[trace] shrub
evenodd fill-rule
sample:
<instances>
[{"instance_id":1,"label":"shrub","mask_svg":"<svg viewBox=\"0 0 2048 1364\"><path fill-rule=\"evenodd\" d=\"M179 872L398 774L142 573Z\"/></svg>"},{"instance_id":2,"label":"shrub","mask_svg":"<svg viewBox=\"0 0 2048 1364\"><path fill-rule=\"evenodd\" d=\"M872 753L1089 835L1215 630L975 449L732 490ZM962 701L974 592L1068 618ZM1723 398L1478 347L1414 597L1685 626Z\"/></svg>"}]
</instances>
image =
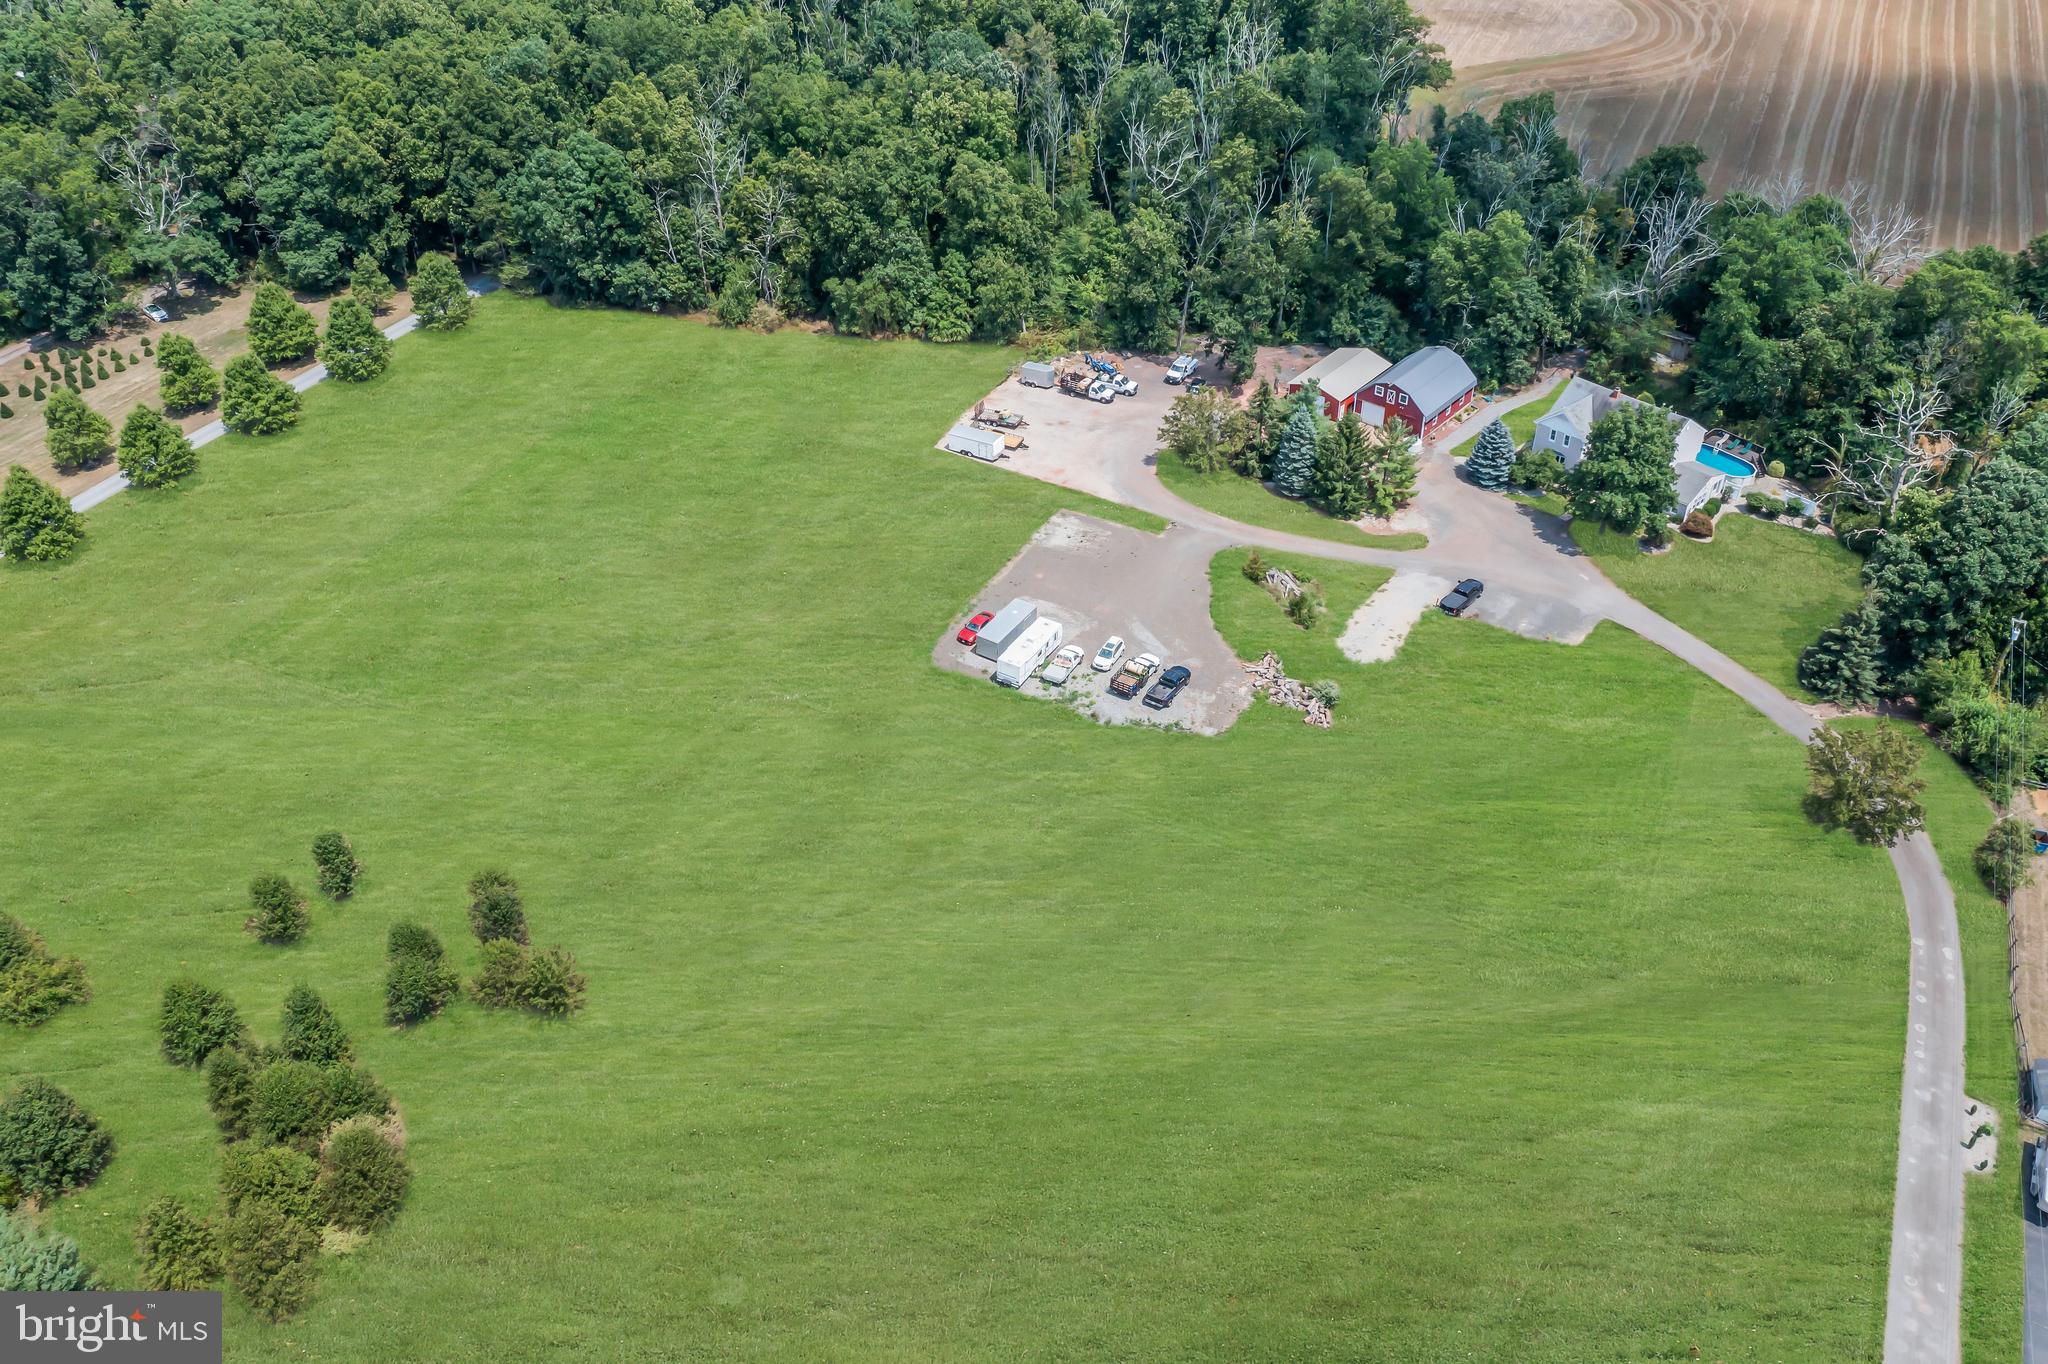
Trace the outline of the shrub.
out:
<instances>
[{"instance_id":1,"label":"shrub","mask_svg":"<svg viewBox=\"0 0 2048 1364\"><path fill-rule=\"evenodd\" d=\"M225 371L222 404L222 420L230 429L249 434L276 434L294 425L300 417L300 396L291 386L270 373L254 355L244 354L230 361Z\"/></svg>"},{"instance_id":2,"label":"shrub","mask_svg":"<svg viewBox=\"0 0 2048 1364\"><path fill-rule=\"evenodd\" d=\"M44 1198L89 1185L112 1158L113 1143L97 1122L64 1091L38 1078L22 1082L0 1101L0 1169L25 1194Z\"/></svg>"},{"instance_id":3,"label":"shrub","mask_svg":"<svg viewBox=\"0 0 2048 1364\"><path fill-rule=\"evenodd\" d=\"M61 1234L40 1232L23 1212L0 1213L0 1292L63 1292L88 1291L98 1287L91 1272L84 1263L75 1243Z\"/></svg>"},{"instance_id":4,"label":"shrub","mask_svg":"<svg viewBox=\"0 0 2048 1364\"><path fill-rule=\"evenodd\" d=\"M350 1039L331 1010L309 986L300 983L289 990L284 1000L279 1048L280 1054L288 1060L310 1062L322 1065L348 1061L354 1056Z\"/></svg>"},{"instance_id":5,"label":"shrub","mask_svg":"<svg viewBox=\"0 0 2048 1364\"><path fill-rule=\"evenodd\" d=\"M480 942L487 943L501 939L510 939L524 944L530 941L517 885L508 874L497 870L486 870L476 874L469 883L470 904L469 916L473 931Z\"/></svg>"},{"instance_id":6,"label":"shrub","mask_svg":"<svg viewBox=\"0 0 2048 1364\"><path fill-rule=\"evenodd\" d=\"M210 406L220 398L221 378L192 342L181 334L168 333L157 355L160 400L166 410L196 410Z\"/></svg>"},{"instance_id":7,"label":"shrub","mask_svg":"<svg viewBox=\"0 0 2048 1364\"><path fill-rule=\"evenodd\" d=\"M1714 533L1714 524L1712 518L1700 509L1687 514L1681 526L1682 531L1687 535L1702 540L1711 539Z\"/></svg>"},{"instance_id":8,"label":"shrub","mask_svg":"<svg viewBox=\"0 0 2048 1364\"><path fill-rule=\"evenodd\" d=\"M587 980L576 968L573 956L559 946L529 953L525 969L517 983L517 994L521 1006L533 1012L552 1017L567 1017L583 1008Z\"/></svg>"},{"instance_id":9,"label":"shrub","mask_svg":"<svg viewBox=\"0 0 2048 1364\"><path fill-rule=\"evenodd\" d=\"M1784 510L1784 505L1779 499L1763 493L1752 492L1745 495L1744 502L1745 508L1754 514L1773 519Z\"/></svg>"},{"instance_id":10,"label":"shrub","mask_svg":"<svg viewBox=\"0 0 2048 1364\"><path fill-rule=\"evenodd\" d=\"M370 1231L390 1221L400 1207L411 1175L402 1152L380 1123L369 1117L356 1117L336 1125L322 1147L316 1195L323 1220L358 1231Z\"/></svg>"},{"instance_id":11,"label":"shrub","mask_svg":"<svg viewBox=\"0 0 2048 1364\"><path fill-rule=\"evenodd\" d=\"M1342 692L1340 684L1333 679L1321 679L1310 685L1308 691L1333 711L1340 704Z\"/></svg>"},{"instance_id":12,"label":"shrub","mask_svg":"<svg viewBox=\"0 0 2048 1364\"><path fill-rule=\"evenodd\" d=\"M22 1027L33 1027L47 1020L67 1004L86 1002L90 997L89 985L81 962L75 958L55 959L44 957L22 961L0 975L0 1021Z\"/></svg>"},{"instance_id":13,"label":"shrub","mask_svg":"<svg viewBox=\"0 0 2048 1364\"><path fill-rule=\"evenodd\" d=\"M451 330L465 325L473 315L474 301L469 296L467 287L455 265L446 255L427 253L421 256L410 286L414 309L425 327L436 330Z\"/></svg>"},{"instance_id":14,"label":"shrub","mask_svg":"<svg viewBox=\"0 0 2048 1364\"><path fill-rule=\"evenodd\" d=\"M1262 583L1267 568L1258 552L1255 548L1248 555L1242 567L1242 573L1250 581L1257 583Z\"/></svg>"},{"instance_id":15,"label":"shrub","mask_svg":"<svg viewBox=\"0 0 2048 1364\"><path fill-rule=\"evenodd\" d=\"M1295 624L1304 629L1311 629L1323 615L1324 605L1318 584L1306 583L1300 592L1288 601L1285 608L1288 615Z\"/></svg>"},{"instance_id":16,"label":"shrub","mask_svg":"<svg viewBox=\"0 0 2048 1364\"><path fill-rule=\"evenodd\" d=\"M1651 549L1660 549L1668 545L1672 539L1669 524L1661 518L1656 518L1643 528L1641 539L1644 546Z\"/></svg>"},{"instance_id":17,"label":"shrub","mask_svg":"<svg viewBox=\"0 0 2048 1364\"><path fill-rule=\"evenodd\" d=\"M519 1005L519 984L525 973L529 952L525 945L513 939L501 938L483 943L479 971L470 984L471 997L478 1003L488 1007L509 1008Z\"/></svg>"},{"instance_id":18,"label":"shrub","mask_svg":"<svg viewBox=\"0 0 2048 1364\"><path fill-rule=\"evenodd\" d=\"M390 1094L373 1075L355 1065L334 1065L322 1068L321 1083L329 1124L357 1116L368 1116L381 1119L394 1111Z\"/></svg>"},{"instance_id":19,"label":"shrub","mask_svg":"<svg viewBox=\"0 0 2048 1364\"><path fill-rule=\"evenodd\" d=\"M323 894L337 901L348 897L352 892L361 869L348 839L342 833L329 831L318 835L312 845L312 855L318 869L318 885Z\"/></svg>"},{"instance_id":20,"label":"shrub","mask_svg":"<svg viewBox=\"0 0 2048 1364\"><path fill-rule=\"evenodd\" d=\"M306 1061L276 1060L262 1067L254 1076L248 1098L246 1126L251 1136L259 1141L292 1146L307 1151L315 1149L330 1120L329 1098L324 1068Z\"/></svg>"},{"instance_id":21,"label":"shrub","mask_svg":"<svg viewBox=\"0 0 2048 1364\"><path fill-rule=\"evenodd\" d=\"M251 353L265 366L274 366L303 357L313 350L317 335L317 324L309 311L295 303L283 287L275 283L262 283L255 290L247 323L247 334Z\"/></svg>"},{"instance_id":22,"label":"shrub","mask_svg":"<svg viewBox=\"0 0 2048 1364\"><path fill-rule=\"evenodd\" d=\"M1717 516L1723 505L1723 501L1720 497L1710 498L1700 509L1710 518Z\"/></svg>"},{"instance_id":23,"label":"shrub","mask_svg":"<svg viewBox=\"0 0 2048 1364\"><path fill-rule=\"evenodd\" d=\"M38 935L10 915L0 913L0 971L6 970L21 962L37 959L46 955L44 945Z\"/></svg>"},{"instance_id":24,"label":"shrub","mask_svg":"<svg viewBox=\"0 0 2048 1364\"><path fill-rule=\"evenodd\" d=\"M14 416L13 409L5 402L0 400L0 419L10 419Z\"/></svg>"},{"instance_id":25,"label":"shrub","mask_svg":"<svg viewBox=\"0 0 2048 1364\"><path fill-rule=\"evenodd\" d=\"M150 1203L136 1229L135 1244L141 1287L149 1291L204 1291L224 1273L219 1243L212 1225L175 1198L164 1196Z\"/></svg>"},{"instance_id":26,"label":"shrub","mask_svg":"<svg viewBox=\"0 0 2048 1364\"><path fill-rule=\"evenodd\" d=\"M408 957L423 957L438 961L446 955L437 934L416 922L399 921L393 923L387 935L387 958L393 960Z\"/></svg>"},{"instance_id":27,"label":"shrub","mask_svg":"<svg viewBox=\"0 0 2048 1364\"><path fill-rule=\"evenodd\" d=\"M225 1237L225 1263L226 1275L251 1309L271 1321L282 1321L297 1311L310 1295L314 1282L313 1262L321 1243L315 1231L283 1215L268 1203L251 1200L230 1218Z\"/></svg>"},{"instance_id":28,"label":"shrub","mask_svg":"<svg viewBox=\"0 0 2048 1364\"><path fill-rule=\"evenodd\" d=\"M0 487L0 553L18 562L53 562L70 556L84 536L84 520L59 491L18 464L9 471L4 487Z\"/></svg>"},{"instance_id":29,"label":"shrub","mask_svg":"<svg viewBox=\"0 0 2048 1364\"><path fill-rule=\"evenodd\" d=\"M2001 900L2007 900L2031 879L2034 840L2031 827L2019 818L2007 817L1995 822L1975 850L1974 863L1987 888Z\"/></svg>"},{"instance_id":30,"label":"shrub","mask_svg":"<svg viewBox=\"0 0 2048 1364\"><path fill-rule=\"evenodd\" d=\"M1560 462L1553 454L1537 448L1533 443L1515 457L1509 469L1509 481L1518 486L1540 490L1550 490L1561 482L1564 471Z\"/></svg>"},{"instance_id":31,"label":"shrub","mask_svg":"<svg viewBox=\"0 0 2048 1364\"><path fill-rule=\"evenodd\" d=\"M88 369L82 369L78 385L79 389L89 390L96 387L96 380L92 372Z\"/></svg>"},{"instance_id":32,"label":"shrub","mask_svg":"<svg viewBox=\"0 0 2048 1364\"><path fill-rule=\"evenodd\" d=\"M319 1167L309 1154L279 1145L244 1140L223 1150L220 1171L220 1188L225 1209L232 1215L253 1201L268 1204L292 1220L310 1228L320 1225L315 1189Z\"/></svg>"},{"instance_id":33,"label":"shrub","mask_svg":"<svg viewBox=\"0 0 2048 1364\"><path fill-rule=\"evenodd\" d=\"M107 455L112 434L111 421L87 405L77 394L65 389L54 394L44 410L48 454L54 467L61 472L70 473L96 463Z\"/></svg>"},{"instance_id":34,"label":"shrub","mask_svg":"<svg viewBox=\"0 0 2048 1364\"><path fill-rule=\"evenodd\" d=\"M256 1076L261 1067L257 1060L239 1046L228 1045L211 1052L204 1064L207 1103L220 1129L232 1139L249 1135L249 1113Z\"/></svg>"},{"instance_id":35,"label":"shrub","mask_svg":"<svg viewBox=\"0 0 2048 1364\"><path fill-rule=\"evenodd\" d=\"M306 902L286 878L280 875L265 875L257 878L251 883L250 898L253 911L245 923L245 929L264 943L283 944L297 941L308 927L310 918Z\"/></svg>"},{"instance_id":36,"label":"shrub","mask_svg":"<svg viewBox=\"0 0 2048 1364\"><path fill-rule=\"evenodd\" d=\"M438 1014L452 997L459 984L457 975L443 960L436 943L434 953L406 953L393 955L387 970L385 1018L387 1022L396 1026L415 1024Z\"/></svg>"},{"instance_id":37,"label":"shrub","mask_svg":"<svg viewBox=\"0 0 2048 1364\"><path fill-rule=\"evenodd\" d=\"M95 366L95 376L100 381L105 381L111 377L107 365L102 361Z\"/></svg>"},{"instance_id":38,"label":"shrub","mask_svg":"<svg viewBox=\"0 0 2048 1364\"><path fill-rule=\"evenodd\" d=\"M1765 469L1766 474L1770 477L1780 479L1786 476L1786 467L1782 461L1773 459L1767 462Z\"/></svg>"},{"instance_id":39,"label":"shrub","mask_svg":"<svg viewBox=\"0 0 2048 1364\"><path fill-rule=\"evenodd\" d=\"M168 983L163 991L159 1014L159 1031L163 1053L173 1064L191 1067L201 1065L218 1050L238 1046L245 1040L245 1030L233 1001L221 990L190 978L179 978Z\"/></svg>"}]
</instances>

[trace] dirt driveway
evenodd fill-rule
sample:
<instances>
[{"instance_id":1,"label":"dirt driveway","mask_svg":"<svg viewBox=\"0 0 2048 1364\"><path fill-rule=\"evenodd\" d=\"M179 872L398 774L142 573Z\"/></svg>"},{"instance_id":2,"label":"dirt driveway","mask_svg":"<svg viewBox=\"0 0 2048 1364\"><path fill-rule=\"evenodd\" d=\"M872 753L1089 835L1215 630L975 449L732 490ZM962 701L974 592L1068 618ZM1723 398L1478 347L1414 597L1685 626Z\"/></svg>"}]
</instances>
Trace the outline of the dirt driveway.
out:
<instances>
[{"instance_id":1,"label":"dirt driveway","mask_svg":"<svg viewBox=\"0 0 2048 1364\"><path fill-rule=\"evenodd\" d=\"M1102 722L1175 725L1208 735L1226 730L1250 703L1251 691L1239 663L1214 626L1210 613L1208 563L1218 547L1207 538L1182 534L1154 535L1072 512L1056 513L944 631L933 649L933 662L947 670L988 678L993 665L956 641L955 632L975 610L997 611L1012 598L1023 596L1064 627L1065 639L1091 655L1108 635L1122 635L1128 656L1151 651L1167 666L1181 664L1191 669L1192 682L1168 710L1156 711L1106 693L1107 675L1094 672L1085 662L1069 683L1055 687L1033 678L1023 689L1024 694L1065 701Z\"/></svg>"}]
</instances>

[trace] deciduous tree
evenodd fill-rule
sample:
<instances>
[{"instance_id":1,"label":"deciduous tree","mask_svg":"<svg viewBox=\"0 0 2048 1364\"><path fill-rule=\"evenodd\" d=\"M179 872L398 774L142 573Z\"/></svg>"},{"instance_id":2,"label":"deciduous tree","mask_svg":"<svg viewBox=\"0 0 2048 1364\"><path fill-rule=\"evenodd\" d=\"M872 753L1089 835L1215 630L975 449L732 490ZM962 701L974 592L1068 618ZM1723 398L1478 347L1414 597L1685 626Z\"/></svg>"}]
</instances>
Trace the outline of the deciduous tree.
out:
<instances>
[{"instance_id":1,"label":"deciduous tree","mask_svg":"<svg viewBox=\"0 0 2048 1364\"><path fill-rule=\"evenodd\" d=\"M325 333L319 344L319 356L334 378L347 382L360 382L381 374L388 365L393 344L376 326L368 307L352 296L338 299L332 304Z\"/></svg>"},{"instance_id":2,"label":"deciduous tree","mask_svg":"<svg viewBox=\"0 0 2048 1364\"><path fill-rule=\"evenodd\" d=\"M317 325L311 313L296 303L281 285L267 282L257 286L246 325L250 351L266 366L275 366L303 358L314 349L317 337Z\"/></svg>"},{"instance_id":3,"label":"deciduous tree","mask_svg":"<svg viewBox=\"0 0 2048 1364\"><path fill-rule=\"evenodd\" d=\"M107 418L95 411L74 391L61 387L52 396L44 410L47 449L52 463L60 472L72 472L91 466L105 457L109 450L112 427Z\"/></svg>"},{"instance_id":4,"label":"deciduous tree","mask_svg":"<svg viewBox=\"0 0 2048 1364\"><path fill-rule=\"evenodd\" d=\"M144 488L162 487L176 482L192 473L196 467L197 457L194 448L181 430L166 419L162 413L146 404L136 404L124 423L118 449L119 468L131 485Z\"/></svg>"},{"instance_id":5,"label":"deciduous tree","mask_svg":"<svg viewBox=\"0 0 2048 1364\"><path fill-rule=\"evenodd\" d=\"M159 370L159 396L165 410L197 410L210 406L220 398L221 384L219 375L189 339L179 333L166 333L158 344L156 358Z\"/></svg>"},{"instance_id":6,"label":"deciduous tree","mask_svg":"<svg viewBox=\"0 0 2048 1364\"><path fill-rule=\"evenodd\" d=\"M222 417L227 428L247 434L275 434L295 424L300 416L300 396L290 385L270 373L256 356L245 353L230 361L226 369L222 405Z\"/></svg>"},{"instance_id":7,"label":"deciduous tree","mask_svg":"<svg viewBox=\"0 0 2048 1364\"><path fill-rule=\"evenodd\" d=\"M1845 730L1824 727L1816 732L1807 749L1810 788L1806 803L1809 816L1829 828L1846 829L1861 842L1889 846L1922 827L1925 815L1918 798L1926 783L1917 777L1919 750L1902 732L1887 725L1871 729Z\"/></svg>"},{"instance_id":8,"label":"deciduous tree","mask_svg":"<svg viewBox=\"0 0 2048 1364\"><path fill-rule=\"evenodd\" d=\"M1664 411L1648 405L1622 404L1594 423L1588 439L1588 455L1566 475L1567 498L1575 516L1605 524L1630 534L1639 534L1652 525L1662 525L1676 507L1676 482L1672 461L1675 449L1675 432Z\"/></svg>"}]
</instances>

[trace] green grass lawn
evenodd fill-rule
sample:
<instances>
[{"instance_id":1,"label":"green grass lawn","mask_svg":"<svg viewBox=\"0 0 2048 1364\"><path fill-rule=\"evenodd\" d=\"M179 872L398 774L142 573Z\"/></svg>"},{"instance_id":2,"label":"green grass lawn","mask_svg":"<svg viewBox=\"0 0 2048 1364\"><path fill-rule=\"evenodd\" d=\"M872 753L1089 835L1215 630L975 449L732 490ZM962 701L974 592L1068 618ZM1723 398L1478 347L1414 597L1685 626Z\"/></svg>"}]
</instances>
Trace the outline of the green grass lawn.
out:
<instances>
[{"instance_id":1,"label":"green grass lawn","mask_svg":"<svg viewBox=\"0 0 2048 1364\"><path fill-rule=\"evenodd\" d=\"M1903 912L1885 860L1802 819L1800 750L1718 687L1612 626L1571 650L1428 614L1394 663L1353 667L1332 643L1375 571L1304 562L1338 609L1304 633L1224 558L1213 609L1235 647L1345 688L1333 731L1261 702L1220 739L1108 726L931 666L932 641L1054 510L1086 499L932 451L932 437L1008 368L1001 351L742 333L493 296L466 333L408 337L382 380L313 389L294 434L219 442L186 492L124 495L91 514L89 550L61 570L0 570L0 765L13 776L0 901L89 966L94 1000L0 1046L0 1075L48 1074L104 1119L120 1147L104 1178L54 1213L115 1282L132 1275L131 1226L158 1193L209 1201L219 1154L197 1077L158 1059L153 1020L164 980L193 972L228 988L267 1037L290 984L315 983L404 1108L417 1178L398 1222L353 1256L327 1262L309 1310L280 1328L228 1308L234 1361L1613 1360L1875 1360L1880 1354L1901 1048ZM538 942L570 946L592 980L588 1012L557 1026L458 1005L408 1034L378 1023L386 926L417 915L472 968L461 886L487 864L520 877ZM362 890L288 950L240 934L248 879L275 868L311 882L307 843L329 826L350 834L366 867ZM800 443L760 393L804 392L834 419Z\"/></svg>"},{"instance_id":2,"label":"green grass lawn","mask_svg":"<svg viewBox=\"0 0 2048 1364\"><path fill-rule=\"evenodd\" d=\"M1190 469L1171 451L1160 452L1157 469L1161 482L1181 497L1208 510L1253 526L1334 541L1392 550L1420 548L1428 542L1425 536L1415 532L1373 533L1336 518L1307 503L1274 494L1261 482L1226 471L1206 475Z\"/></svg>"},{"instance_id":3,"label":"green grass lawn","mask_svg":"<svg viewBox=\"0 0 2048 1364\"><path fill-rule=\"evenodd\" d=\"M1677 535L1668 554L1642 554L1634 539L1596 525L1573 521L1572 537L1618 586L1791 695L1806 696L1796 680L1798 654L1861 597L1860 560L1834 540L1733 512L1720 518L1713 541L1702 544Z\"/></svg>"},{"instance_id":4,"label":"green grass lawn","mask_svg":"<svg viewBox=\"0 0 2048 1364\"><path fill-rule=\"evenodd\" d=\"M1512 437L1518 451L1532 440L1537 420L1549 411L1555 395L1544 395L1511 410L1500 418ZM1452 457L1461 459L1470 455L1480 433L1485 428L1483 424L1451 450Z\"/></svg>"}]
</instances>

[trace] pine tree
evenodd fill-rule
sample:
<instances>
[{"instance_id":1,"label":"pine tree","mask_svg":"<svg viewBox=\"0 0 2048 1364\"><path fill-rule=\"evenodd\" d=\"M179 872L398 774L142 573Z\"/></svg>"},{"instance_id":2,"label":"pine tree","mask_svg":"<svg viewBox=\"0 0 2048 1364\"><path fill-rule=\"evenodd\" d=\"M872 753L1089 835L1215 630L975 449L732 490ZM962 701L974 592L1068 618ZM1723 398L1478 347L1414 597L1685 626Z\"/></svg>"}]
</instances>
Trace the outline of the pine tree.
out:
<instances>
[{"instance_id":1,"label":"pine tree","mask_svg":"<svg viewBox=\"0 0 2048 1364\"><path fill-rule=\"evenodd\" d=\"M163 338L158 354L160 400L165 410L197 410L211 406L220 397L221 383L218 374L188 338L179 333L167 333Z\"/></svg>"},{"instance_id":2,"label":"pine tree","mask_svg":"<svg viewBox=\"0 0 2048 1364\"><path fill-rule=\"evenodd\" d=\"M1418 470L1414 439L1408 427L1398 419L1393 419L1382 429L1379 440L1368 452L1366 472L1367 499L1366 512L1383 519L1408 503L1415 494Z\"/></svg>"},{"instance_id":3,"label":"pine tree","mask_svg":"<svg viewBox=\"0 0 2048 1364\"><path fill-rule=\"evenodd\" d=\"M82 537L84 521L62 494L18 464L10 472L0 494L0 554L18 562L43 562L60 560L71 555Z\"/></svg>"},{"instance_id":4,"label":"pine tree","mask_svg":"<svg viewBox=\"0 0 2048 1364\"><path fill-rule=\"evenodd\" d=\"M1482 430L1466 463L1466 475L1474 485L1487 490L1500 490L1506 486L1515 451L1512 437L1502 422L1496 417Z\"/></svg>"},{"instance_id":5,"label":"pine tree","mask_svg":"<svg viewBox=\"0 0 2048 1364\"><path fill-rule=\"evenodd\" d=\"M1307 494L1314 479L1318 447L1317 420L1313 407L1306 403L1296 406L1283 428L1273 457L1272 480L1278 490L1290 496L1300 497Z\"/></svg>"},{"instance_id":6,"label":"pine tree","mask_svg":"<svg viewBox=\"0 0 2048 1364\"><path fill-rule=\"evenodd\" d=\"M411 286L414 309L425 327L437 330L451 330L466 325L473 312L473 301L469 296L466 284L451 259L437 253L427 253L420 258Z\"/></svg>"},{"instance_id":7,"label":"pine tree","mask_svg":"<svg viewBox=\"0 0 2048 1364\"><path fill-rule=\"evenodd\" d=\"M10 419L14 416L13 409L5 402L0 400L0 419Z\"/></svg>"},{"instance_id":8,"label":"pine tree","mask_svg":"<svg viewBox=\"0 0 2048 1364\"><path fill-rule=\"evenodd\" d=\"M1263 476L1285 417L1284 406L1270 381L1262 377L1248 402L1246 411L1253 428L1253 439L1246 443L1244 457L1249 466L1239 471L1253 477Z\"/></svg>"},{"instance_id":9,"label":"pine tree","mask_svg":"<svg viewBox=\"0 0 2048 1364\"><path fill-rule=\"evenodd\" d=\"M35 381L33 389L33 400L39 403L45 400L47 390L43 378L39 375Z\"/></svg>"},{"instance_id":10,"label":"pine tree","mask_svg":"<svg viewBox=\"0 0 2048 1364\"><path fill-rule=\"evenodd\" d=\"M118 455L121 471L133 486L148 488L167 486L190 474L196 466L196 453L185 435L157 410L145 404L138 404L128 415L121 434Z\"/></svg>"},{"instance_id":11,"label":"pine tree","mask_svg":"<svg viewBox=\"0 0 2048 1364\"><path fill-rule=\"evenodd\" d=\"M1324 428L1316 448L1316 462L1312 480L1312 494L1332 515L1347 521L1358 518L1367 502L1366 470L1369 457L1367 433L1356 413L1348 413L1334 426Z\"/></svg>"},{"instance_id":12,"label":"pine tree","mask_svg":"<svg viewBox=\"0 0 2048 1364\"><path fill-rule=\"evenodd\" d=\"M95 371L96 378L100 381L106 381L111 377L110 372L104 361L100 361L96 366Z\"/></svg>"},{"instance_id":13,"label":"pine tree","mask_svg":"<svg viewBox=\"0 0 2048 1364\"><path fill-rule=\"evenodd\" d=\"M317 325L311 313L294 302L282 286L275 283L263 283L255 292L247 324L247 332L251 352L266 366L277 365L303 357L314 348L317 337Z\"/></svg>"},{"instance_id":14,"label":"pine tree","mask_svg":"<svg viewBox=\"0 0 2048 1364\"><path fill-rule=\"evenodd\" d=\"M1798 664L1799 684L1824 701L1847 707L1865 707L1877 698L1883 681L1881 624L1875 598L1867 598L1826 631L1801 654Z\"/></svg>"},{"instance_id":15,"label":"pine tree","mask_svg":"<svg viewBox=\"0 0 2048 1364\"><path fill-rule=\"evenodd\" d=\"M278 1051L288 1059L324 1065L353 1060L352 1045L344 1029L331 1010L310 987L302 984L293 987L285 997Z\"/></svg>"},{"instance_id":16,"label":"pine tree","mask_svg":"<svg viewBox=\"0 0 2048 1364\"><path fill-rule=\"evenodd\" d=\"M246 353L231 360L226 369L222 402L222 418L230 429L250 434L271 434L285 430L296 423L300 414L300 398L290 385L270 374L256 356Z\"/></svg>"},{"instance_id":17,"label":"pine tree","mask_svg":"<svg viewBox=\"0 0 2048 1364\"><path fill-rule=\"evenodd\" d=\"M91 409L78 395L66 388L54 394L45 410L47 449L53 465L61 472L72 472L95 463L106 455L112 432L112 425L105 417Z\"/></svg>"},{"instance_id":18,"label":"pine tree","mask_svg":"<svg viewBox=\"0 0 2048 1364\"><path fill-rule=\"evenodd\" d=\"M367 305L352 297L343 297L331 306L326 332L319 345L319 355L333 377L346 382L361 382L382 373L389 363L392 342L378 330Z\"/></svg>"},{"instance_id":19,"label":"pine tree","mask_svg":"<svg viewBox=\"0 0 2048 1364\"><path fill-rule=\"evenodd\" d=\"M348 284L350 296L362 304L374 315L381 315L388 307L394 295L393 286L372 257L364 256L357 261L349 277Z\"/></svg>"}]
</instances>

